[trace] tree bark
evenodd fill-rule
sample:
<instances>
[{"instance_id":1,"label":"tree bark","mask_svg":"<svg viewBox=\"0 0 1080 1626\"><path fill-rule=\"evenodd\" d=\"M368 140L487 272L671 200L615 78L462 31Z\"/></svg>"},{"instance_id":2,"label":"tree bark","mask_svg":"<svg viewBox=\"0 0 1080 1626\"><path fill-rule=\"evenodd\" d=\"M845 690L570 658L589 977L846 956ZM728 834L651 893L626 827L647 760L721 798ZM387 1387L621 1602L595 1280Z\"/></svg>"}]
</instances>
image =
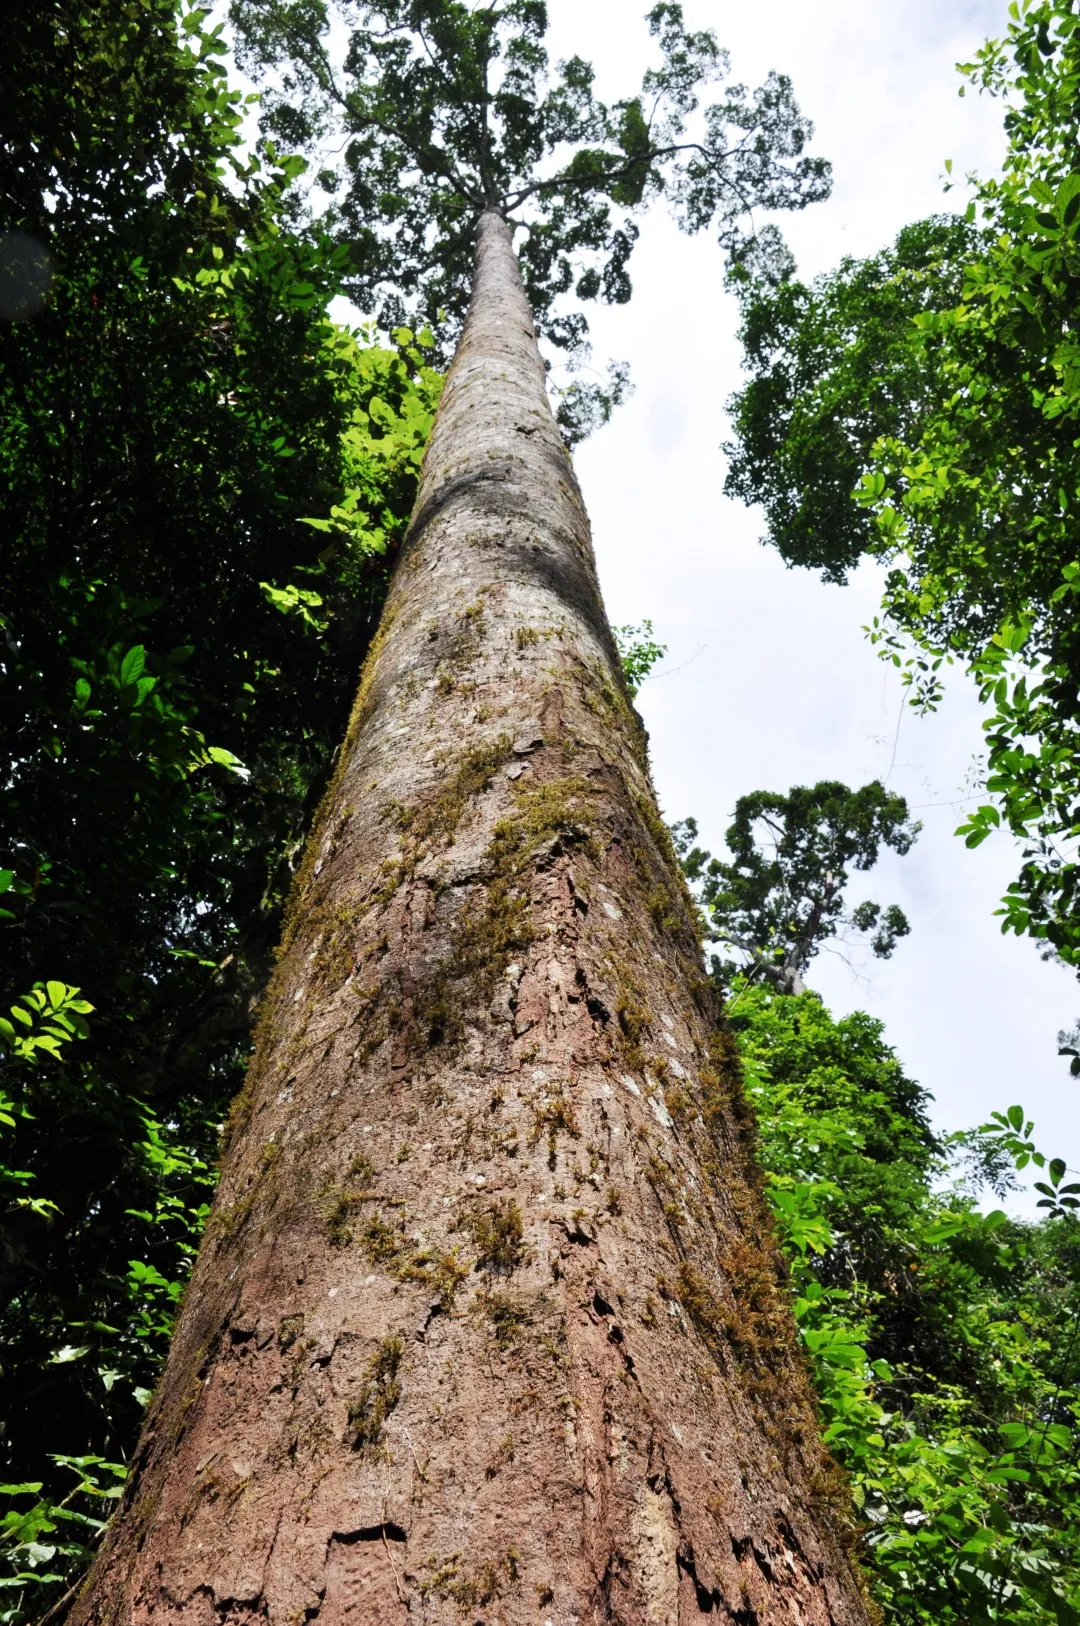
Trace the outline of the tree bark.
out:
<instances>
[{"instance_id":1,"label":"tree bark","mask_svg":"<svg viewBox=\"0 0 1080 1626\"><path fill-rule=\"evenodd\" d=\"M750 1120L707 982L688 898L649 784L643 731L629 704L599 596L586 514L547 400L544 373L506 222L491 212L480 221L474 297L428 449L417 506L339 762L299 874L247 1084L233 1113L218 1198L122 1504L70 1623L374 1626L542 1626L679 1626L711 1612L727 1622L854 1626L870 1617L851 1562L845 1485L822 1447L753 1165Z\"/></svg>"}]
</instances>

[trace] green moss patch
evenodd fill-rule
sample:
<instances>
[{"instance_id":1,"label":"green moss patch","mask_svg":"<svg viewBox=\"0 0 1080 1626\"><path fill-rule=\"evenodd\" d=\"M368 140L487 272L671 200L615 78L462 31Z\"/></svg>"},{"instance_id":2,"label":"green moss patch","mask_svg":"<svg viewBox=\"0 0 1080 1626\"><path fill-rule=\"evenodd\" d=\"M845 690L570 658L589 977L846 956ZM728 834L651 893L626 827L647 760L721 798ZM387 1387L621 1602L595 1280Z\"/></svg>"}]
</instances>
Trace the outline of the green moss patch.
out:
<instances>
[{"instance_id":1,"label":"green moss patch","mask_svg":"<svg viewBox=\"0 0 1080 1626\"><path fill-rule=\"evenodd\" d=\"M401 1391L398 1375L404 1351L404 1342L399 1336L383 1340L369 1368L365 1383L354 1399L348 1405L346 1439L356 1451L377 1445L381 1439L385 1423L397 1405Z\"/></svg>"}]
</instances>

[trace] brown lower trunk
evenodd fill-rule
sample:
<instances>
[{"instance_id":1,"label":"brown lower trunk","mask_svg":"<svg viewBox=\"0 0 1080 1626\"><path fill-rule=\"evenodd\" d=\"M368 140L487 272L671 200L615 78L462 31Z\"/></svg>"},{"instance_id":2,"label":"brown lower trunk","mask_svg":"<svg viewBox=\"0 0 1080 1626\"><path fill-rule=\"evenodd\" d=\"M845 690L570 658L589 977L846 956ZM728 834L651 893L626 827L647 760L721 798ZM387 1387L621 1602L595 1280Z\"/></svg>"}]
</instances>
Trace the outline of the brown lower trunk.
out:
<instances>
[{"instance_id":1,"label":"brown lower trunk","mask_svg":"<svg viewBox=\"0 0 1080 1626\"><path fill-rule=\"evenodd\" d=\"M750 1132L728 1044L719 1030L683 885L649 784L641 726L629 706L598 593L586 515L546 398L544 375L506 224L493 213L481 221L475 294L428 451L420 497L334 781L309 843L246 1087L235 1109L217 1202L120 1512L70 1622L299 1626L625 1624L676 1626L713 1612L724 1621L856 1625L868 1615L844 1548L844 1490L820 1443L747 1144Z\"/></svg>"}]
</instances>

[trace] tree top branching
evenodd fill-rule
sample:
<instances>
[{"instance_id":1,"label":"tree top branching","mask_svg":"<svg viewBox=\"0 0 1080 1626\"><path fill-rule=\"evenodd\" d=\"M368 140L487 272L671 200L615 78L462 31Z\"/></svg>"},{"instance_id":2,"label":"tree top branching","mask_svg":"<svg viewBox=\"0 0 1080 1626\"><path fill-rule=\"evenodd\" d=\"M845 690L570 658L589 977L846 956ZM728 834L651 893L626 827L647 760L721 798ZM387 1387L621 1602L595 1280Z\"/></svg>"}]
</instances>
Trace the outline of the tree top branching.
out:
<instances>
[{"instance_id":1,"label":"tree top branching","mask_svg":"<svg viewBox=\"0 0 1080 1626\"><path fill-rule=\"evenodd\" d=\"M334 231L351 246L353 299L384 325L438 323L452 343L468 303L475 222L485 209L497 209L518 227L521 270L539 330L553 345L580 359L586 349L587 323L580 302L624 303L632 294L628 268L642 210L662 196L688 233L712 227L730 260L774 261L787 253L774 227L754 224L753 212L800 208L829 194L830 166L805 152L813 129L797 107L788 78L774 72L754 91L729 81L730 61L711 30L688 30L680 4L659 0L646 19L658 58L634 93L607 105L595 95L593 67L577 55L551 66L545 43L549 18L544 0L508 0L497 6L455 0L231 0L240 65L264 86L264 129L275 142L312 157Z\"/></svg>"}]
</instances>

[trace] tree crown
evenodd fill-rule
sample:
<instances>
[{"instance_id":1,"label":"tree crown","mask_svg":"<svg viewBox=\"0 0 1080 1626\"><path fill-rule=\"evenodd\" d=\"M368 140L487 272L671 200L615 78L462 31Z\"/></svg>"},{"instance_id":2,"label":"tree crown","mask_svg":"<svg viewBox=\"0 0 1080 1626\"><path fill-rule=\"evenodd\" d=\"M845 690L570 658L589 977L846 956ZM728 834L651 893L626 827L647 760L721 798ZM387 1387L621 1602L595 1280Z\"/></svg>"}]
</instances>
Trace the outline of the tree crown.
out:
<instances>
[{"instance_id":1,"label":"tree crown","mask_svg":"<svg viewBox=\"0 0 1080 1626\"><path fill-rule=\"evenodd\" d=\"M909 819L906 801L875 781L855 791L838 782L822 781L812 787L795 787L786 795L759 790L739 799L725 839L733 860L727 864L694 845L698 828L691 818L674 827L676 844L686 876L697 884L709 939L741 951L744 963L715 960L715 968L725 979L738 970L754 969L786 992L801 992L803 971L825 942L845 929L871 935L869 944L875 956L886 959L910 928L899 906L865 902L849 910L845 897L849 869L868 870L884 845L902 855L909 851L921 827Z\"/></svg>"},{"instance_id":2,"label":"tree crown","mask_svg":"<svg viewBox=\"0 0 1080 1626\"><path fill-rule=\"evenodd\" d=\"M581 353L588 327L583 313L559 306L561 296L624 303L632 292L627 267L639 231L633 218L651 199L666 195L682 228L693 233L713 224L729 256L782 252L774 229L752 230L751 209L801 208L829 192L829 165L804 153L813 128L797 109L788 78L773 72L756 91L726 82L719 100L702 108L702 92L727 80L729 61L711 30L690 31L675 0L655 4L646 19L660 56L635 93L608 106L596 97L593 68L577 55L551 69L544 42L549 20L544 0L507 0L503 5L474 5L461 0L390 0L334 7L334 0L233 0L231 12L242 66L259 78L274 69L280 77L266 95L266 128L279 140L317 155L333 132L344 140L344 163L318 170L318 181L332 196L334 225L353 250L353 297L387 325L448 317L451 336L463 319L471 283L473 233L480 212L494 208L523 229L520 267L541 333L564 350ZM343 58L329 46L334 22L349 28Z\"/></svg>"}]
</instances>

